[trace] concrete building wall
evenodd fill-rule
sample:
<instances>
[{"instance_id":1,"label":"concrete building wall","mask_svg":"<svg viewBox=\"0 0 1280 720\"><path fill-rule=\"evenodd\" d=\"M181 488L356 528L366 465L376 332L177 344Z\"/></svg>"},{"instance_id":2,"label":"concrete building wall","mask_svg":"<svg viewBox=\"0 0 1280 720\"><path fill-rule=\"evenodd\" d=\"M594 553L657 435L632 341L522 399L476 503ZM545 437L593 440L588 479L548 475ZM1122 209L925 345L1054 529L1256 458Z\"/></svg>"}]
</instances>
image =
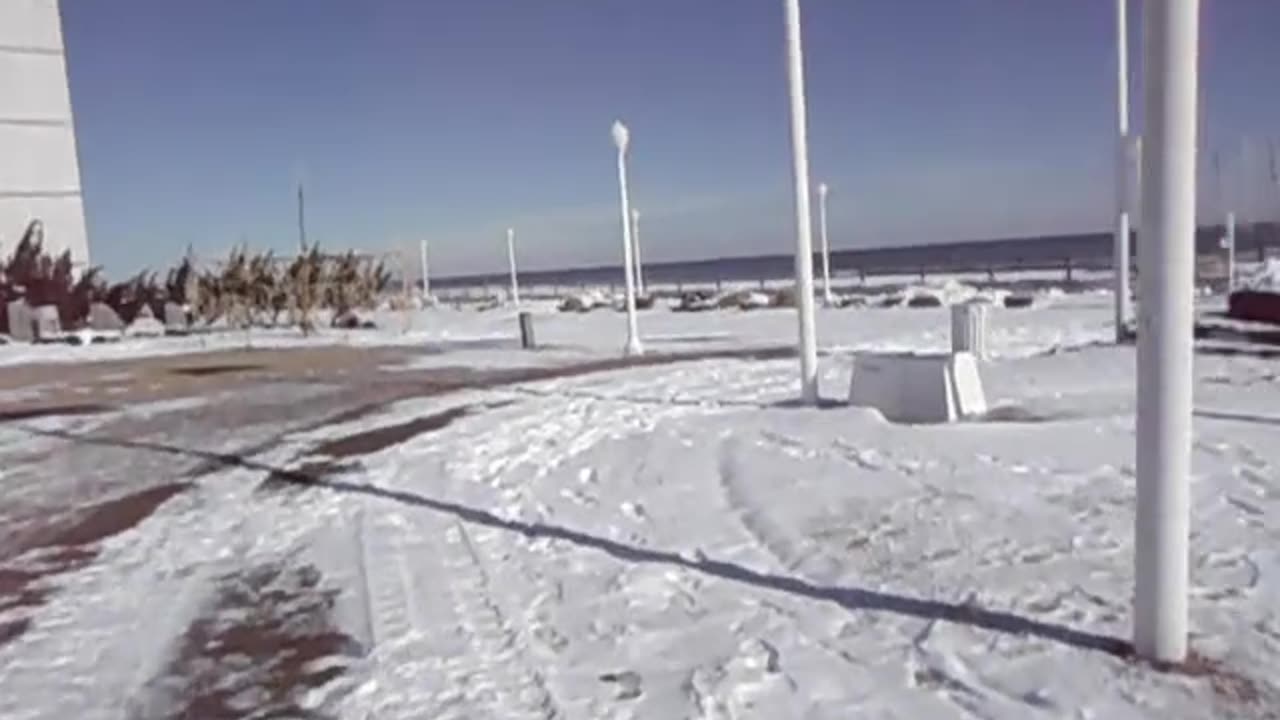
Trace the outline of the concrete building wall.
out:
<instances>
[{"instance_id":1,"label":"concrete building wall","mask_svg":"<svg viewBox=\"0 0 1280 720\"><path fill-rule=\"evenodd\" d=\"M7 255L33 218L43 221L46 248L58 252L69 249L78 266L90 262L72 111L59 10L59 0L0 0L0 254Z\"/></svg>"}]
</instances>

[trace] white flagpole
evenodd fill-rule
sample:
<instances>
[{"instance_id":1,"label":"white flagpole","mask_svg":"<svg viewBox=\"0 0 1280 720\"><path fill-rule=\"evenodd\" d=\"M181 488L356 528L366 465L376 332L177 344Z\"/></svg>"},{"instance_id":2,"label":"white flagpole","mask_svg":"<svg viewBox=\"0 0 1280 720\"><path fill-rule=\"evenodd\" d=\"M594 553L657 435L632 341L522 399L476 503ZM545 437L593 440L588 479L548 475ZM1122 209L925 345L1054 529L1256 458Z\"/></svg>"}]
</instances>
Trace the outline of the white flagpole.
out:
<instances>
[{"instance_id":1,"label":"white flagpole","mask_svg":"<svg viewBox=\"0 0 1280 720\"><path fill-rule=\"evenodd\" d=\"M1195 230L1199 0L1162 0L1143 4L1144 144L1142 163L1142 231L1137 363L1137 492L1135 530L1134 646L1140 657L1173 664L1185 660L1187 649L1189 518L1189 480L1191 471Z\"/></svg>"},{"instance_id":2,"label":"white flagpole","mask_svg":"<svg viewBox=\"0 0 1280 720\"><path fill-rule=\"evenodd\" d=\"M798 350L801 374L800 381L802 400L808 404L817 405L819 398L813 278L813 256L811 232L810 178L809 173L804 73L799 0L785 0L786 31L795 200L796 244L795 267L795 291L798 314Z\"/></svg>"}]
</instances>

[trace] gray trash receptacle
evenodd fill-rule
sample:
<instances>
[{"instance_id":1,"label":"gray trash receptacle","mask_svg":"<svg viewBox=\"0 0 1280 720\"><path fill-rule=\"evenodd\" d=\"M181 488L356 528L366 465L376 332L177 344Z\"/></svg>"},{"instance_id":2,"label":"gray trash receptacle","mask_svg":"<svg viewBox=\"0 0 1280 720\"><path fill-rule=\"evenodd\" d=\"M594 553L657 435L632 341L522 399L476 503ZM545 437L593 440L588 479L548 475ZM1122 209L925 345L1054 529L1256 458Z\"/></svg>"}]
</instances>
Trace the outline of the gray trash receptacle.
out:
<instances>
[{"instance_id":1,"label":"gray trash receptacle","mask_svg":"<svg viewBox=\"0 0 1280 720\"><path fill-rule=\"evenodd\" d=\"M518 314L519 319L521 346L524 349L534 349L536 345L534 333L533 317L531 312L523 311Z\"/></svg>"}]
</instances>

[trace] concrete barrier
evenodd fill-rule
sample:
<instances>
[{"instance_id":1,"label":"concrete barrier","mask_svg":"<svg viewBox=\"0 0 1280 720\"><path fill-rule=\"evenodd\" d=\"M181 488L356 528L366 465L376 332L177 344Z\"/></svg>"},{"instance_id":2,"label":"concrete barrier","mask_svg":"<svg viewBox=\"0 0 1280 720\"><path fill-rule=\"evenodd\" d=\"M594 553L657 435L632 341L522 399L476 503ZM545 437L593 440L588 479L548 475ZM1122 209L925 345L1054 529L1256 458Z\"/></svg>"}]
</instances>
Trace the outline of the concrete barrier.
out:
<instances>
[{"instance_id":1,"label":"concrete barrier","mask_svg":"<svg viewBox=\"0 0 1280 720\"><path fill-rule=\"evenodd\" d=\"M953 353L969 352L979 360L986 360L988 356L987 347L987 335L988 305L970 302L952 306L951 311L951 347Z\"/></svg>"},{"instance_id":2,"label":"concrete barrier","mask_svg":"<svg viewBox=\"0 0 1280 720\"><path fill-rule=\"evenodd\" d=\"M985 414L987 406L976 357L972 353L962 352L948 354L878 353L863 353L855 356L848 401L851 405L877 408L889 421L910 424L949 423L966 417Z\"/></svg>"}]
</instances>

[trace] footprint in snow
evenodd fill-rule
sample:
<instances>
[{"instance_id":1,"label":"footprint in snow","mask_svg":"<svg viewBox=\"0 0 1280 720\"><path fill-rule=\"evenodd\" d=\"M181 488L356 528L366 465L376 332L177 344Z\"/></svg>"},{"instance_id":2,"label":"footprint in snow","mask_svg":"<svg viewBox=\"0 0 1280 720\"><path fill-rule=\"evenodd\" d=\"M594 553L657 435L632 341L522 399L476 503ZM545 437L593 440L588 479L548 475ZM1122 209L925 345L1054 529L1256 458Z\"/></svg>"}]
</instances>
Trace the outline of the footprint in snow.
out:
<instances>
[{"instance_id":1,"label":"footprint in snow","mask_svg":"<svg viewBox=\"0 0 1280 720\"><path fill-rule=\"evenodd\" d=\"M620 673L606 673L599 676L600 681L616 686L615 700L630 700L638 697L643 693L642 678L638 673L631 671L625 671Z\"/></svg>"},{"instance_id":2,"label":"footprint in snow","mask_svg":"<svg viewBox=\"0 0 1280 720\"><path fill-rule=\"evenodd\" d=\"M776 648L764 640L757 638L752 638L743 642L739 647L737 659L746 668L771 674L779 672L779 653Z\"/></svg>"},{"instance_id":3,"label":"footprint in snow","mask_svg":"<svg viewBox=\"0 0 1280 720\"><path fill-rule=\"evenodd\" d=\"M633 520L639 522L644 522L647 518L647 513L641 504L627 501L621 504L620 508L623 513Z\"/></svg>"},{"instance_id":4,"label":"footprint in snow","mask_svg":"<svg viewBox=\"0 0 1280 720\"><path fill-rule=\"evenodd\" d=\"M560 491L561 496L572 501L581 506L590 507L596 505L597 501L592 497L576 489L570 488L565 488Z\"/></svg>"}]
</instances>

